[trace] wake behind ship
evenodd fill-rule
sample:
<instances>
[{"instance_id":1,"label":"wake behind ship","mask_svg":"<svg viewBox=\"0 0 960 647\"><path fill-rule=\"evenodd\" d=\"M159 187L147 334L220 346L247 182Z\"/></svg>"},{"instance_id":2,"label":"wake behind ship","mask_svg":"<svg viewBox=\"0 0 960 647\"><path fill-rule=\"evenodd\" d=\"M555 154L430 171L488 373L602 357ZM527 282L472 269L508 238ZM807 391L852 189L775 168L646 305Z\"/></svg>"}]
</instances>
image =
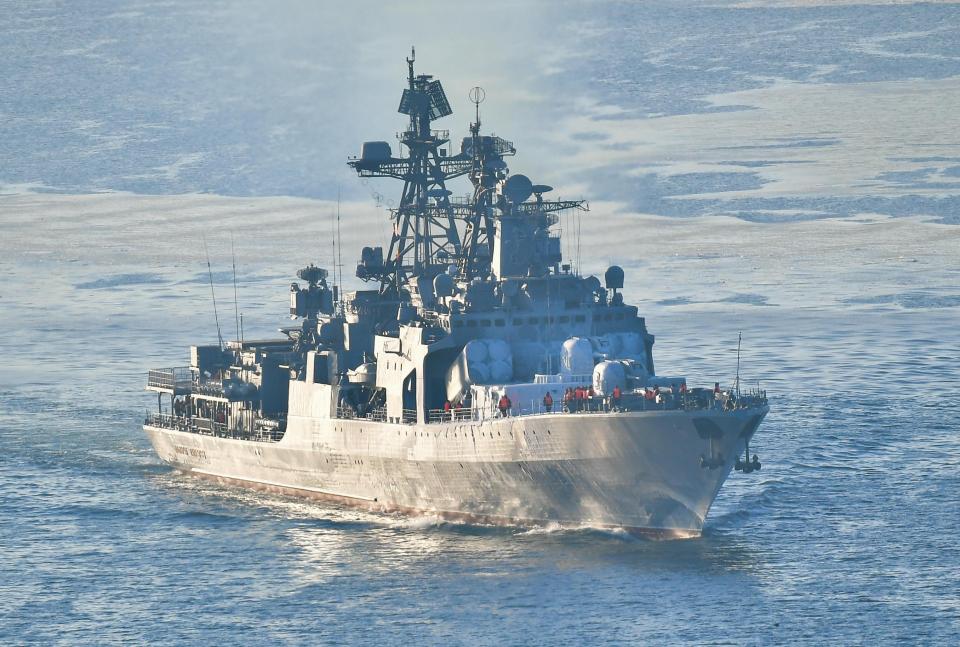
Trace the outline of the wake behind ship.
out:
<instances>
[{"instance_id":1,"label":"wake behind ship","mask_svg":"<svg viewBox=\"0 0 960 647\"><path fill-rule=\"evenodd\" d=\"M349 164L362 178L393 178L404 182L399 206L391 211L393 234L388 247L363 247L355 274L372 287L342 294L323 268L302 268L290 289L290 314L301 321L276 340L245 340L191 347L191 366L151 370L146 388L156 392L158 409L143 426L160 458L183 471L241 485L344 502L373 509L498 524L547 524L620 528L655 537L698 537L712 502L732 468L750 472L760 467L748 444L768 410L765 393L688 387L686 377L657 375L653 357L653 338L637 308L623 301L624 271L612 265L600 279L578 274L562 258L560 237L552 230L565 210L588 210L585 201L545 199L551 188L509 171L505 158L516 154L512 142L480 132L481 88L470 91L477 116L455 154L448 131L431 129L432 121L453 114L439 80L415 74L412 55L399 109L410 120L399 140L407 153L396 158L388 142L367 142ZM472 195L456 200L447 184L460 176L470 179Z\"/></svg>"}]
</instances>

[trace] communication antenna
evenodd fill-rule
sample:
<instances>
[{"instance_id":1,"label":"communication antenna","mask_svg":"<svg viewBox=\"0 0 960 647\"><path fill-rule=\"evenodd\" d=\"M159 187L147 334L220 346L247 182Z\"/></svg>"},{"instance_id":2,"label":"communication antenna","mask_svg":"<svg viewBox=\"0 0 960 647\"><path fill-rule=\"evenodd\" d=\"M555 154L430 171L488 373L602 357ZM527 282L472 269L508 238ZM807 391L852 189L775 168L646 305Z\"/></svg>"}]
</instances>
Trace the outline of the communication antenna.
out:
<instances>
[{"instance_id":1,"label":"communication antenna","mask_svg":"<svg viewBox=\"0 0 960 647\"><path fill-rule=\"evenodd\" d=\"M740 382L739 381L740 354L741 349L742 331L738 331L737 363L735 383L735 389L738 399L740 394L739 389Z\"/></svg>"},{"instance_id":2,"label":"communication antenna","mask_svg":"<svg viewBox=\"0 0 960 647\"><path fill-rule=\"evenodd\" d=\"M469 92L469 98L471 102L475 104L476 116L475 124L478 129L480 125L479 105L485 100L486 95L484 89L479 86L474 86Z\"/></svg>"},{"instance_id":3,"label":"communication antenna","mask_svg":"<svg viewBox=\"0 0 960 647\"><path fill-rule=\"evenodd\" d=\"M579 213L574 213L576 228L576 271L579 276L581 272L581 218Z\"/></svg>"},{"instance_id":4,"label":"communication antenna","mask_svg":"<svg viewBox=\"0 0 960 647\"><path fill-rule=\"evenodd\" d=\"M330 215L331 235L330 239L332 252L331 264L333 265L333 274L332 278L334 286L335 297L338 296L337 279L337 247L336 224L335 214L333 210L331 210Z\"/></svg>"},{"instance_id":5,"label":"communication antenna","mask_svg":"<svg viewBox=\"0 0 960 647\"><path fill-rule=\"evenodd\" d=\"M218 345L221 351L223 348L223 341L219 321L213 282L211 265L205 235L202 238L205 252L208 269L208 274L215 317L218 339Z\"/></svg>"},{"instance_id":6,"label":"communication antenna","mask_svg":"<svg viewBox=\"0 0 960 647\"><path fill-rule=\"evenodd\" d=\"M234 244L234 239L232 231L230 233L232 262L233 279L234 295L235 319L237 339L241 339L240 330L240 324L238 306L238 292L237 285L236 262Z\"/></svg>"},{"instance_id":7,"label":"communication antenna","mask_svg":"<svg viewBox=\"0 0 960 647\"><path fill-rule=\"evenodd\" d=\"M340 215L341 201L341 190L338 185L337 209L336 216L337 256L335 260L336 262L336 268L339 272L338 286L340 286L339 290L342 292L342 270L343 266L342 261L342 250L341 229L340 225L341 219ZM343 314L343 300L341 294L340 305L341 314Z\"/></svg>"}]
</instances>

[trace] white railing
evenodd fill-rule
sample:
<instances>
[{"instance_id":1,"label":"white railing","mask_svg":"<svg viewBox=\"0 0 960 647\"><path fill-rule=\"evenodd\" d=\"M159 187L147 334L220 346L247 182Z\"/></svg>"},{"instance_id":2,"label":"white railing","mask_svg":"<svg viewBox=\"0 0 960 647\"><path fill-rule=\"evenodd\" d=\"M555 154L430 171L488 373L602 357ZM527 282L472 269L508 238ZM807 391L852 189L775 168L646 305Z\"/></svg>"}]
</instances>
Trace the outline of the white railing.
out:
<instances>
[{"instance_id":1,"label":"white railing","mask_svg":"<svg viewBox=\"0 0 960 647\"><path fill-rule=\"evenodd\" d=\"M229 425L204 418L179 416L167 414L152 413L145 417L144 424L151 426L216 437L269 442L279 441L283 437L285 430L285 420L269 420L273 424L268 428L257 426L252 430Z\"/></svg>"},{"instance_id":2,"label":"white railing","mask_svg":"<svg viewBox=\"0 0 960 647\"><path fill-rule=\"evenodd\" d=\"M191 387L193 379L193 375L190 367L172 367L174 368L154 369L150 369L148 373L147 388L172 391L177 390L186 390Z\"/></svg>"},{"instance_id":3,"label":"white railing","mask_svg":"<svg viewBox=\"0 0 960 647\"><path fill-rule=\"evenodd\" d=\"M574 384L587 385L592 384L592 374L573 374L569 375L557 374L536 374L534 377L534 383L539 384Z\"/></svg>"}]
</instances>

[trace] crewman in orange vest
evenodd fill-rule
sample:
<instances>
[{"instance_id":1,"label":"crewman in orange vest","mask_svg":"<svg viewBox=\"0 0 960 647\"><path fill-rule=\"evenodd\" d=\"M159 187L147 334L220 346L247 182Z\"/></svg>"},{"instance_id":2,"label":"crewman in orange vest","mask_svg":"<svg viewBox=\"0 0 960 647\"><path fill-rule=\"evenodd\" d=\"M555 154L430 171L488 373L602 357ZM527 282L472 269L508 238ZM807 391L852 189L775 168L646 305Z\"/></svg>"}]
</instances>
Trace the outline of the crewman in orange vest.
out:
<instances>
[{"instance_id":1,"label":"crewman in orange vest","mask_svg":"<svg viewBox=\"0 0 960 647\"><path fill-rule=\"evenodd\" d=\"M619 407L622 393L619 385L616 385L613 390L612 395L612 406L615 408Z\"/></svg>"},{"instance_id":2,"label":"crewman in orange vest","mask_svg":"<svg viewBox=\"0 0 960 647\"><path fill-rule=\"evenodd\" d=\"M509 398L505 392L501 397L498 404L498 408L500 412L501 417L507 417L509 409L513 406Z\"/></svg>"},{"instance_id":3,"label":"crewman in orange vest","mask_svg":"<svg viewBox=\"0 0 960 647\"><path fill-rule=\"evenodd\" d=\"M548 390L543 399L543 404L544 408L548 413L552 412L553 403L553 399L551 394Z\"/></svg>"}]
</instances>

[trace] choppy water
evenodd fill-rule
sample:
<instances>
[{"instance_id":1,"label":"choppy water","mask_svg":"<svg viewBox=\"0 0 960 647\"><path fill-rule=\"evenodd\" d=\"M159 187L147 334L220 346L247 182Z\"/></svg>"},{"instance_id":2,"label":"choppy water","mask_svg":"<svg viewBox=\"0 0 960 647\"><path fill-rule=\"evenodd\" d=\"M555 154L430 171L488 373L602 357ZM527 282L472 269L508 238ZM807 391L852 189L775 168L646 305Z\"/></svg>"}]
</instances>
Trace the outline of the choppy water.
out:
<instances>
[{"instance_id":1,"label":"choppy water","mask_svg":"<svg viewBox=\"0 0 960 647\"><path fill-rule=\"evenodd\" d=\"M759 2L743 8L713 4L492 4L482 9L423 8L441 17L430 35L401 10L318 9L311 3L87 3L75 6L34 2L4 5L0 62L0 323L0 642L7 643L538 643L957 643L960 639L960 244L956 97L960 91L960 8L950 4L878 6ZM465 131L465 89L480 82L489 91L484 120L521 150L512 167L593 202L580 224L583 272L618 262L627 267L628 298L639 303L655 335L658 369L708 383L733 379L737 330L744 333L742 374L769 389L773 408L756 441L764 471L730 477L699 541L645 542L612 532L488 528L371 514L213 486L178 475L157 462L138 424L151 399L140 390L147 367L183 363L188 343L215 340L201 240L208 238L225 330L233 331L229 232L235 236L246 336L270 334L283 320L291 271L310 260L329 265L329 213L338 183L344 192L344 256L388 230L369 192L395 197L395 187L359 184L340 167L363 139L385 138L402 124L391 116L410 40L417 43L422 70L441 76L457 112L443 127Z\"/></svg>"}]
</instances>

